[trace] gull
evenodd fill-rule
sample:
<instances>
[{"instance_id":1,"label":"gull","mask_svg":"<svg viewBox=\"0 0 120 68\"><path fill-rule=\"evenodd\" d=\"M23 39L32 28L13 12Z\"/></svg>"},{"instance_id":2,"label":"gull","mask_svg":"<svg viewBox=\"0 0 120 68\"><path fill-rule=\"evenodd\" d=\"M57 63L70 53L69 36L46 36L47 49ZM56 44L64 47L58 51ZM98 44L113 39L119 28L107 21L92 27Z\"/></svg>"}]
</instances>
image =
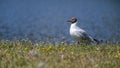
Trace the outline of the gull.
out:
<instances>
[{"instance_id":1,"label":"gull","mask_svg":"<svg viewBox=\"0 0 120 68\"><path fill-rule=\"evenodd\" d=\"M78 40L78 44L81 43L91 44L94 43L99 44L99 41L98 40L93 38L84 30L78 27L77 25L78 21L77 23L77 18L74 17L70 19L66 22L70 22L71 23L70 30L70 34L77 42Z\"/></svg>"}]
</instances>

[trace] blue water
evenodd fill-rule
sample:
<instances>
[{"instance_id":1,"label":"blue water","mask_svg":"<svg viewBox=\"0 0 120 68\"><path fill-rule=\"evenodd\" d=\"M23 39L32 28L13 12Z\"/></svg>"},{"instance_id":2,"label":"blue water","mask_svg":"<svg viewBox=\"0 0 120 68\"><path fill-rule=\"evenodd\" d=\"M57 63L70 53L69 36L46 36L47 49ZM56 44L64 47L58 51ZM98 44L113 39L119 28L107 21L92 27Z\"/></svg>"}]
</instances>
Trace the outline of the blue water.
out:
<instances>
[{"instance_id":1,"label":"blue water","mask_svg":"<svg viewBox=\"0 0 120 68\"><path fill-rule=\"evenodd\" d=\"M18 39L25 39L27 38L33 41L36 40L46 41L47 40L54 39L55 41L59 41L63 38L67 39L66 40L71 42L73 40L69 34L69 31L70 23L69 23L65 21L72 17L77 17L79 22L79 27L83 28L85 30L93 37L101 40L105 40L120 41L120 1L118 0L0 0L0 39L11 40L15 38Z\"/></svg>"}]
</instances>

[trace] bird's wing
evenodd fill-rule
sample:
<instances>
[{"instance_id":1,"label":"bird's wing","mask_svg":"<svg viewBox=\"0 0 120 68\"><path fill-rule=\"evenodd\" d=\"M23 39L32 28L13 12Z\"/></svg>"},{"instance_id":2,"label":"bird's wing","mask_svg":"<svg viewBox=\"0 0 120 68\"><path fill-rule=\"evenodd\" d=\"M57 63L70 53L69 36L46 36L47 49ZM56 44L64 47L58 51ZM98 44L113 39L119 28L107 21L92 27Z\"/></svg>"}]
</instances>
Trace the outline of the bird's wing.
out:
<instances>
[{"instance_id":1,"label":"bird's wing","mask_svg":"<svg viewBox=\"0 0 120 68\"><path fill-rule=\"evenodd\" d=\"M86 33L88 32L83 31L79 31L79 34L83 40L91 40L91 37Z\"/></svg>"}]
</instances>

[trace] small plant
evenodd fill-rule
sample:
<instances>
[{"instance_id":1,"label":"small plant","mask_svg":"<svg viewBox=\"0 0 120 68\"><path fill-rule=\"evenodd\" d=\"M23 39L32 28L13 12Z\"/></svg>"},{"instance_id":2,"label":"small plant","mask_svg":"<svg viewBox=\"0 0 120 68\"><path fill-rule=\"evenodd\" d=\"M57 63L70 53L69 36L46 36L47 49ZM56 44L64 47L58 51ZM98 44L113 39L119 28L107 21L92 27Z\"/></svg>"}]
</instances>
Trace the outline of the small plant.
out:
<instances>
[{"instance_id":1,"label":"small plant","mask_svg":"<svg viewBox=\"0 0 120 68\"><path fill-rule=\"evenodd\" d=\"M30 41L20 41L18 40L13 42L9 41L0 41L0 68L119 68L120 66L120 44L101 45L98 46L94 45L89 45L79 44L81 45L74 44L72 43L67 45L67 42L66 44L62 44L60 43L52 45L53 44L37 44L37 46Z\"/></svg>"}]
</instances>

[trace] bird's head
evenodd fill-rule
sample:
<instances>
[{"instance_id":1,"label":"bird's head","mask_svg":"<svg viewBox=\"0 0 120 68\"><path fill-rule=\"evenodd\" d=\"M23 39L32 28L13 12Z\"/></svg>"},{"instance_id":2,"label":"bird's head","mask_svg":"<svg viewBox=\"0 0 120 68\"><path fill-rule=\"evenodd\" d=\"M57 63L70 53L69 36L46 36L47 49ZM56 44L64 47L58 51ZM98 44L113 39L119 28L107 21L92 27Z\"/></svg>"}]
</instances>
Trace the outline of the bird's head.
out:
<instances>
[{"instance_id":1,"label":"bird's head","mask_svg":"<svg viewBox=\"0 0 120 68\"><path fill-rule=\"evenodd\" d=\"M74 17L66 21L72 23L76 23L77 22L77 18Z\"/></svg>"}]
</instances>

